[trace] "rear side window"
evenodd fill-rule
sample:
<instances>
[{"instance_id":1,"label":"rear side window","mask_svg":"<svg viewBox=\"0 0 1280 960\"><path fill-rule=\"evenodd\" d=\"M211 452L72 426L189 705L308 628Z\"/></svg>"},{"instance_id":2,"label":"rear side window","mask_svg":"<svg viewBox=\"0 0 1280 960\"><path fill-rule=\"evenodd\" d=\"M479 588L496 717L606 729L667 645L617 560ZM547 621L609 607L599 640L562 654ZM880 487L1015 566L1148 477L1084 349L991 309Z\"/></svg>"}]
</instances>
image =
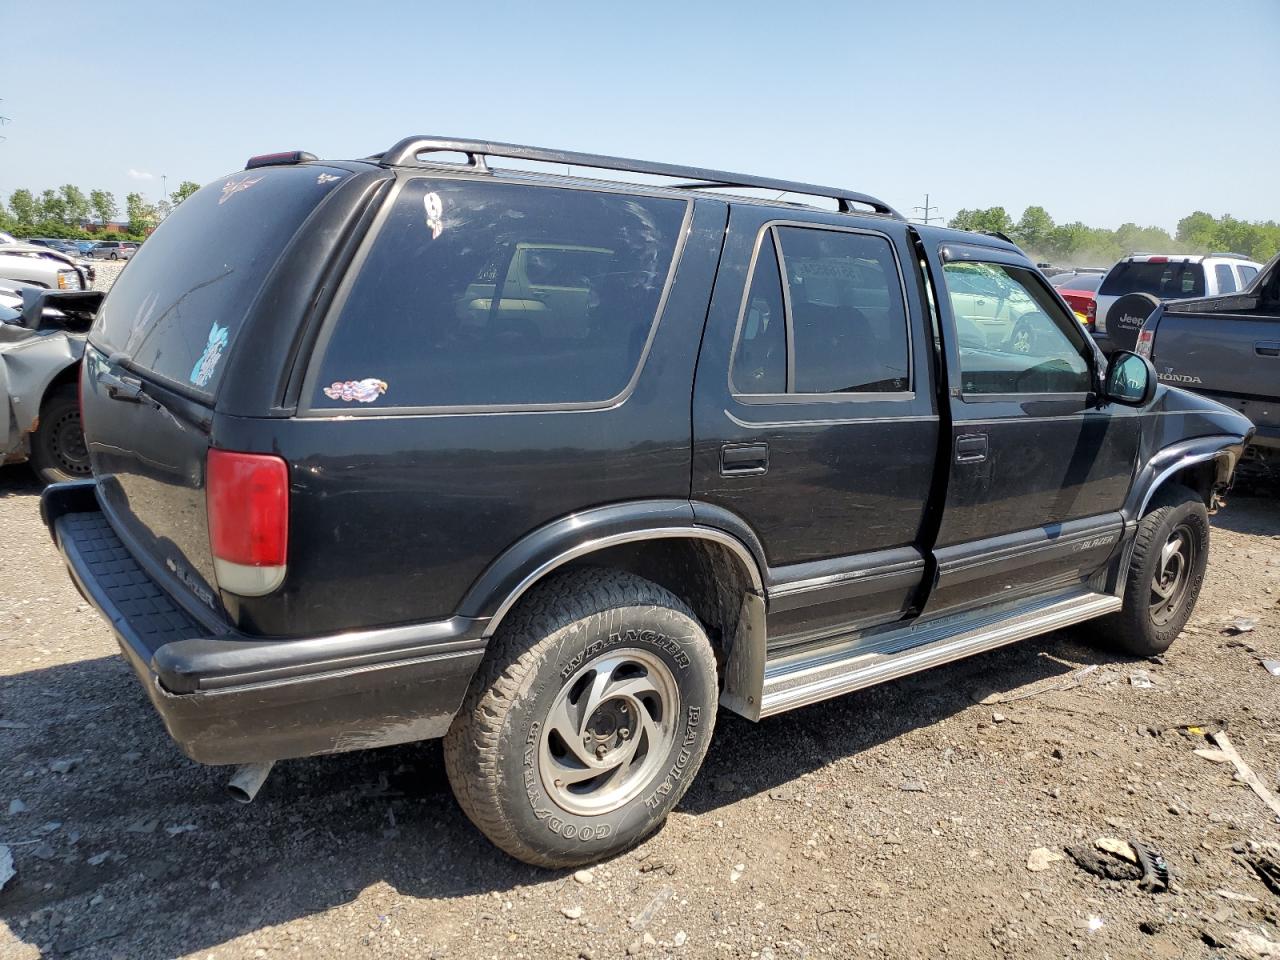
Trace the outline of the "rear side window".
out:
<instances>
[{"instance_id":1,"label":"rear side window","mask_svg":"<svg viewBox=\"0 0 1280 960\"><path fill-rule=\"evenodd\" d=\"M1223 294L1235 292L1237 288L1234 274L1231 265L1227 264L1217 264L1214 269L1219 294Z\"/></svg>"},{"instance_id":2,"label":"rear side window","mask_svg":"<svg viewBox=\"0 0 1280 960\"><path fill-rule=\"evenodd\" d=\"M278 258L308 215L349 172L310 165L245 171L211 183L179 204L143 246L139 246L103 304L90 339L106 353L121 353L134 366L200 395L213 397L225 367L225 360L253 301ZM101 246L115 249L120 244L111 240Z\"/></svg>"},{"instance_id":3,"label":"rear side window","mask_svg":"<svg viewBox=\"0 0 1280 960\"><path fill-rule=\"evenodd\" d=\"M349 289L323 350L311 397L316 408L488 406L604 402L620 394L634 375L653 328L688 205L679 200L497 182L414 179L403 188Z\"/></svg>"},{"instance_id":4,"label":"rear side window","mask_svg":"<svg viewBox=\"0 0 1280 960\"><path fill-rule=\"evenodd\" d=\"M1248 287L1258 272L1257 268L1249 265L1238 265L1237 269L1239 270L1241 289Z\"/></svg>"},{"instance_id":5,"label":"rear side window","mask_svg":"<svg viewBox=\"0 0 1280 960\"><path fill-rule=\"evenodd\" d=\"M764 237L744 308L733 365L733 389L742 394L794 393L805 394L902 392L911 389L906 309L892 244L883 236L813 228L784 226L771 229ZM786 305L786 334L777 321ZM779 298L780 287L785 288L785 299Z\"/></svg>"},{"instance_id":6,"label":"rear side window","mask_svg":"<svg viewBox=\"0 0 1280 960\"><path fill-rule=\"evenodd\" d=\"M1099 293L1104 296L1120 296L1135 292L1146 293L1161 299L1181 299L1205 296L1204 268L1202 264L1182 261L1122 261L1114 266L1100 287Z\"/></svg>"}]
</instances>

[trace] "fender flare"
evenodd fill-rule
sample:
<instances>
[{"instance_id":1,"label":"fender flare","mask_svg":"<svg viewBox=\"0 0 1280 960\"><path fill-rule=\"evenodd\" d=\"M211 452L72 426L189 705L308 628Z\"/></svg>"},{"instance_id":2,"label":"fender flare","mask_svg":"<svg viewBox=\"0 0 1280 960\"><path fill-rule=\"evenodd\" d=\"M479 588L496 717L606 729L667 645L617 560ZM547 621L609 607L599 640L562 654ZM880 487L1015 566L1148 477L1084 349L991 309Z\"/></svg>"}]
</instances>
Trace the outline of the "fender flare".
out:
<instances>
[{"instance_id":1,"label":"fender flare","mask_svg":"<svg viewBox=\"0 0 1280 960\"><path fill-rule=\"evenodd\" d=\"M765 566L757 543L746 543L739 535L695 517L694 507L689 500L649 500L612 504L570 514L534 530L512 544L473 583L458 608L458 615L487 621L483 636L491 637L505 616L531 587L560 566L612 546L656 539L701 539L726 547L740 562L752 586L752 592L763 598L765 586Z\"/></svg>"},{"instance_id":2,"label":"fender flare","mask_svg":"<svg viewBox=\"0 0 1280 960\"><path fill-rule=\"evenodd\" d=\"M1247 438L1235 435L1211 435L1183 441L1162 449L1146 463L1138 473L1122 512L1127 522L1132 523L1141 518L1157 490L1175 474L1189 466L1209 462L1216 464L1215 486L1229 481L1243 451Z\"/></svg>"}]
</instances>

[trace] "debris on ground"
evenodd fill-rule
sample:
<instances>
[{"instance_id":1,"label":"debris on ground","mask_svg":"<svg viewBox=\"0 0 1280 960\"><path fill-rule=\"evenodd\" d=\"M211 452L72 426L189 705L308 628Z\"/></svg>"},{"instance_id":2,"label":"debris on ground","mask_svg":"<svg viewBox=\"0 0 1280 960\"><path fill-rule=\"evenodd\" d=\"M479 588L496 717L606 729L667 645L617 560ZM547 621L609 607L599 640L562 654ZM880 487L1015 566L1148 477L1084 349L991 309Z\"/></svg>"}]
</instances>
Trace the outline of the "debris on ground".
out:
<instances>
[{"instance_id":1,"label":"debris on ground","mask_svg":"<svg viewBox=\"0 0 1280 960\"><path fill-rule=\"evenodd\" d=\"M1268 659L1263 659L1259 661L1263 667L1273 676L1280 676L1280 660Z\"/></svg>"},{"instance_id":2,"label":"debris on ground","mask_svg":"<svg viewBox=\"0 0 1280 960\"><path fill-rule=\"evenodd\" d=\"M1257 898L1249 895L1237 893L1224 888L1221 888L1214 891L1215 895L1228 900L1246 903L1256 904L1260 902Z\"/></svg>"},{"instance_id":3,"label":"debris on ground","mask_svg":"<svg viewBox=\"0 0 1280 960\"><path fill-rule=\"evenodd\" d=\"M1029 853L1026 864L1028 870L1034 872L1040 872L1048 869L1053 863L1064 860L1064 855L1058 852L1045 847L1041 847L1033 850Z\"/></svg>"},{"instance_id":4,"label":"debris on ground","mask_svg":"<svg viewBox=\"0 0 1280 960\"><path fill-rule=\"evenodd\" d=\"M630 922L631 929L635 931L641 931L646 929L658 913L675 894L675 888L669 884L663 886L640 912Z\"/></svg>"},{"instance_id":5,"label":"debris on ground","mask_svg":"<svg viewBox=\"0 0 1280 960\"><path fill-rule=\"evenodd\" d=\"M1231 763L1235 768L1238 779L1249 786L1277 816L1280 816L1280 800L1266 786L1239 754L1225 731L1209 734L1208 739L1217 746L1217 750L1199 749L1194 751L1196 755L1216 763Z\"/></svg>"},{"instance_id":6,"label":"debris on ground","mask_svg":"<svg viewBox=\"0 0 1280 960\"><path fill-rule=\"evenodd\" d=\"M78 758L66 758L53 761L49 764L49 768L53 773L64 774L69 773L79 762Z\"/></svg>"},{"instance_id":7,"label":"debris on ground","mask_svg":"<svg viewBox=\"0 0 1280 960\"><path fill-rule=\"evenodd\" d=\"M16 874L12 852L10 848L6 845L0 844L0 890L2 890L10 879Z\"/></svg>"},{"instance_id":8,"label":"debris on ground","mask_svg":"<svg viewBox=\"0 0 1280 960\"><path fill-rule=\"evenodd\" d=\"M1252 632L1256 629L1257 623L1256 619L1243 617L1238 617L1233 620L1225 627L1223 632L1229 635L1238 635L1243 633Z\"/></svg>"},{"instance_id":9,"label":"debris on ground","mask_svg":"<svg viewBox=\"0 0 1280 960\"><path fill-rule=\"evenodd\" d=\"M1229 945L1241 956L1249 960L1280 960L1280 941L1273 940L1265 934L1245 929L1240 929L1232 934L1228 940Z\"/></svg>"},{"instance_id":10,"label":"debris on ground","mask_svg":"<svg viewBox=\"0 0 1280 960\"><path fill-rule=\"evenodd\" d=\"M590 870L583 869L576 871L573 875L573 879L577 882L584 885L591 884L594 880L594 873Z\"/></svg>"},{"instance_id":11,"label":"debris on ground","mask_svg":"<svg viewBox=\"0 0 1280 960\"><path fill-rule=\"evenodd\" d=\"M10 801L8 808L8 816L14 816L23 813L28 809L26 804L20 798L15 798Z\"/></svg>"},{"instance_id":12,"label":"debris on ground","mask_svg":"<svg viewBox=\"0 0 1280 960\"><path fill-rule=\"evenodd\" d=\"M1162 683L1158 678L1154 677L1146 670L1140 669L1131 672L1128 677L1131 686L1138 689L1155 689Z\"/></svg>"},{"instance_id":13,"label":"debris on ground","mask_svg":"<svg viewBox=\"0 0 1280 960\"><path fill-rule=\"evenodd\" d=\"M922 793L927 791L927 787L923 782L914 780L906 780L901 783L898 789L905 792L918 792Z\"/></svg>"},{"instance_id":14,"label":"debris on ground","mask_svg":"<svg viewBox=\"0 0 1280 960\"><path fill-rule=\"evenodd\" d=\"M1165 858L1162 853L1134 839L1131 846L1142 869L1142 876L1139 882L1139 888L1152 893L1170 891L1175 888L1172 873Z\"/></svg>"},{"instance_id":15,"label":"debris on ground","mask_svg":"<svg viewBox=\"0 0 1280 960\"><path fill-rule=\"evenodd\" d=\"M1250 855L1246 857L1246 861L1262 881L1273 893L1280 895L1280 845L1274 844L1250 844L1254 849Z\"/></svg>"},{"instance_id":16,"label":"debris on ground","mask_svg":"<svg viewBox=\"0 0 1280 960\"><path fill-rule=\"evenodd\" d=\"M971 693L971 698L980 705L992 705L1009 703L1034 697L1049 693L1070 690L1080 686L1085 677L1098 670L1098 664L1090 664L1073 671L1064 678L1051 678L1031 684L1013 693L993 693L979 696L977 690Z\"/></svg>"},{"instance_id":17,"label":"debris on ground","mask_svg":"<svg viewBox=\"0 0 1280 960\"><path fill-rule=\"evenodd\" d=\"M584 912L582 906L574 906L561 908L561 912L563 916L570 920L575 921L581 918Z\"/></svg>"},{"instance_id":18,"label":"debris on ground","mask_svg":"<svg viewBox=\"0 0 1280 960\"><path fill-rule=\"evenodd\" d=\"M1066 847L1065 852L1081 869L1102 879L1125 881L1136 881L1142 878L1143 872L1138 863L1131 863L1100 851L1094 846L1081 844Z\"/></svg>"},{"instance_id":19,"label":"debris on ground","mask_svg":"<svg viewBox=\"0 0 1280 960\"><path fill-rule=\"evenodd\" d=\"M1109 837L1100 837L1095 840L1095 845L1098 849L1135 864L1139 863L1138 855L1130 844L1122 840Z\"/></svg>"}]
</instances>

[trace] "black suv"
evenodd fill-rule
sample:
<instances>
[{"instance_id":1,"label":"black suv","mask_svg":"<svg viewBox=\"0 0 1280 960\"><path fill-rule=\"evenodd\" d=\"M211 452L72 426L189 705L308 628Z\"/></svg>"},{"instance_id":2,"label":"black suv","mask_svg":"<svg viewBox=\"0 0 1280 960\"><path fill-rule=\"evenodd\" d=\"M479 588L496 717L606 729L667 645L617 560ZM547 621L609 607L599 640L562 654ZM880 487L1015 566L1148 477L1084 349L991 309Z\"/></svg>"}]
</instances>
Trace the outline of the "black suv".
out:
<instances>
[{"instance_id":1,"label":"black suv","mask_svg":"<svg viewBox=\"0 0 1280 960\"><path fill-rule=\"evenodd\" d=\"M1139 655L1165 650L1182 628L1201 587L1209 540L1207 516L1253 428L1238 412L1159 383L1148 361L1128 352L1105 361L1055 292L1015 246L991 237L911 224L878 199L841 190L702 169L485 142L416 137L361 162L321 162L306 154L270 155L193 195L167 218L110 291L91 334L82 376L83 414L95 480L49 487L42 511L82 593L104 613L173 738L196 761L242 765L232 783L250 799L274 760L444 737L447 769L462 809L496 845L531 864L584 863L632 845L660 824L696 776L721 706L753 720L1088 619L1092 635ZM831 199L836 209L738 196L751 188ZM642 174L646 184L563 174L564 166ZM974 280L1004 290L999 311L973 297Z\"/></svg>"}]
</instances>

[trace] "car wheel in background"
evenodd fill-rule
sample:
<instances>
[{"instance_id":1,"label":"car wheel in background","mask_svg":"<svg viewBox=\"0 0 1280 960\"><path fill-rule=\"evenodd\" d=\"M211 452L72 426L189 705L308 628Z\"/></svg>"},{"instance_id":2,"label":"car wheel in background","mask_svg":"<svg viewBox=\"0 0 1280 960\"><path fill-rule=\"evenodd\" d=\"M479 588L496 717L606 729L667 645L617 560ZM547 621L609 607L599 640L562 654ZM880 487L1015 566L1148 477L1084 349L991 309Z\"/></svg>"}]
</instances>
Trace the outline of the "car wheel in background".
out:
<instances>
[{"instance_id":1,"label":"car wheel in background","mask_svg":"<svg viewBox=\"0 0 1280 960\"><path fill-rule=\"evenodd\" d=\"M63 384L53 389L42 404L38 427L31 437L31 465L42 482L51 483L87 478L91 473L88 452L82 429L77 390L75 384Z\"/></svg>"},{"instance_id":2,"label":"car wheel in background","mask_svg":"<svg viewBox=\"0 0 1280 960\"><path fill-rule=\"evenodd\" d=\"M1107 314L1106 321L1106 334L1113 350L1134 350L1141 327L1160 303L1156 297L1145 293L1131 293L1120 297L1113 303Z\"/></svg>"}]
</instances>

